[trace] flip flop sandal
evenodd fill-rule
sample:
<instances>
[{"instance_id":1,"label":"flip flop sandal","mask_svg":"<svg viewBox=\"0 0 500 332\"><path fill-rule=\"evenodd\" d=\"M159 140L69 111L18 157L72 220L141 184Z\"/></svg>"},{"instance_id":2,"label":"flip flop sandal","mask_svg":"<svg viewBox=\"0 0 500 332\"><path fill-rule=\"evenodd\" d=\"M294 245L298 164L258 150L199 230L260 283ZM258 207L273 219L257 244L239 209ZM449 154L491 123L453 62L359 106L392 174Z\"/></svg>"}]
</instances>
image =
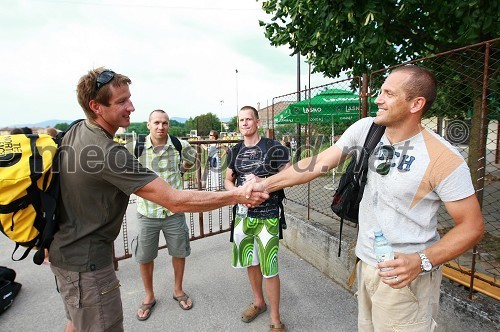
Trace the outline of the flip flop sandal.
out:
<instances>
[{"instance_id":1,"label":"flip flop sandal","mask_svg":"<svg viewBox=\"0 0 500 332\"><path fill-rule=\"evenodd\" d=\"M193 306L194 303L193 302L191 298L191 305L187 307L183 306L181 302L183 302L187 305L188 302L187 302L190 298L185 292L183 295L175 297L177 296L173 295L173 299L177 301L180 307L184 310L190 310Z\"/></svg>"},{"instance_id":2,"label":"flip flop sandal","mask_svg":"<svg viewBox=\"0 0 500 332\"><path fill-rule=\"evenodd\" d=\"M253 303L248 307L246 308L242 314L241 320L244 322L248 323L254 320L259 315L267 310L267 305L264 305L264 307L259 307L255 306Z\"/></svg>"},{"instance_id":3,"label":"flip flop sandal","mask_svg":"<svg viewBox=\"0 0 500 332\"><path fill-rule=\"evenodd\" d=\"M270 332L284 332L285 330L285 325L283 324L271 324L270 327Z\"/></svg>"},{"instance_id":4,"label":"flip flop sandal","mask_svg":"<svg viewBox=\"0 0 500 332\"><path fill-rule=\"evenodd\" d=\"M148 304L142 303L138 310L142 310L143 313L147 311L147 312L146 316L143 317L139 316L139 313L136 314L137 318L139 321L143 321L147 320L150 316L154 307L156 304L156 300L152 301L154 302Z\"/></svg>"}]
</instances>

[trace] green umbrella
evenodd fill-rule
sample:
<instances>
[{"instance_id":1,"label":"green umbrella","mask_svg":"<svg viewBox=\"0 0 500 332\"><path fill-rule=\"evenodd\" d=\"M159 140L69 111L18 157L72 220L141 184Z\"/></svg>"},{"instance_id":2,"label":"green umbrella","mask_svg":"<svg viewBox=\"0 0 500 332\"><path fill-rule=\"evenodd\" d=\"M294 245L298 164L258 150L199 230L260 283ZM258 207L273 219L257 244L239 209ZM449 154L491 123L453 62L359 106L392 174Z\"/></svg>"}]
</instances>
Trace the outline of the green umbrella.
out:
<instances>
[{"instance_id":1,"label":"green umbrella","mask_svg":"<svg viewBox=\"0 0 500 332\"><path fill-rule=\"evenodd\" d=\"M275 124L298 123L304 124L309 123L325 123L347 121L354 121L360 119L361 101L358 95L349 91L338 89L330 89L320 93L311 99L301 101L291 104L284 110L274 118Z\"/></svg>"}]
</instances>

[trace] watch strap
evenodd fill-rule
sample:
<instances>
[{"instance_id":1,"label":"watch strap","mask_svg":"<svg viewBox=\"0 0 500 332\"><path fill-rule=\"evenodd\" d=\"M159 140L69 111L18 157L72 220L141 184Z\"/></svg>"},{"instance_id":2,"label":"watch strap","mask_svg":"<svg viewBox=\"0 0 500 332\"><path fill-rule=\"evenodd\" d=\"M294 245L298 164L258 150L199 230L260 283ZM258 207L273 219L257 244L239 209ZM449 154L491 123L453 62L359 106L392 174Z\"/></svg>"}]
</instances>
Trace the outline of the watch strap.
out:
<instances>
[{"instance_id":1,"label":"watch strap","mask_svg":"<svg viewBox=\"0 0 500 332\"><path fill-rule=\"evenodd\" d=\"M432 271L433 268L432 264L426 255L421 251L420 251L418 252L417 252L421 260L421 264L420 266L422 271L424 272L428 272ZM424 269L424 264L427 263L429 264L431 268L429 269Z\"/></svg>"}]
</instances>

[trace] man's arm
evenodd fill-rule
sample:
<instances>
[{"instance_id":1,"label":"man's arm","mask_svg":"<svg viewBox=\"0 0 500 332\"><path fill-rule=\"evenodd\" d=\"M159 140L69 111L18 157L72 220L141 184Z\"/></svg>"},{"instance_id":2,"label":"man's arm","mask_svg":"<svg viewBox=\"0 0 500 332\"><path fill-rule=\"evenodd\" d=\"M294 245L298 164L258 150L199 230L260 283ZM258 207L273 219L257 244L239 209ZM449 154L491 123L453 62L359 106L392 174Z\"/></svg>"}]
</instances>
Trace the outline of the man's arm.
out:
<instances>
[{"instance_id":1,"label":"man's arm","mask_svg":"<svg viewBox=\"0 0 500 332\"><path fill-rule=\"evenodd\" d=\"M285 165L284 169L278 173L259 182L259 184L255 187L263 189L268 192L273 192L280 189L300 184L306 183L338 166L342 159L346 158L347 154L343 154L341 150L336 146L334 145L317 155L304 159L303 159L289 167Z\"/></svg>"},{"instance_id":2,"label":"man's arm","mask_svg":"<svg viewBox=\"0 0 500 332\"><path fill-rule=\"evenodd\" d=\"M475 245L482 238L484 231L484 223L480 207L476 195L472 195L468 197L457 201L444 203L446 208L456 225L449 231L437 242L423 251L434 267L435 266L445 263L457 257ZM379 273L380 277L397 276L400 283L396 284L395 279L383 279L384 282L394 288L401 288L405 286L415 279L422 272L420 267L421 259L417 253L411 254L407 254L395 253L396 259L392 261L383 262L378 265L379 268L386 267L394 267L395 270Z\"/></svg>"},{"instance_id":3,"label":"man's arm","mask_svg":"<svg viewBox=\"0 0 500 332\"><path fill-rule=\"evenodd\" d=\"M292 165L291 162L289 162L285 164L280 166L278 170L278 172L284 171L286 169Z\"/></svg>"},{"instance_id":4,"label":"man's arm","mask_svg":"<svg viewBox=\"0 0 500 332\"><path fill-rule=\"evenodd\" d=\"M157 178L135 192L135 194L143 198L163 206L175 213L182 212L197 212L210 211L227 205L242 204L253 206L257 206L265 200L269 198L268 194L264 192L252 191L251 194L246 195L247 187L253 185L255 181L250 181L240 188L231 191L217 192L177 190L173 188L160 178Z\"/></svg>"},{"instance_id":5,"label":"man's arm","mask_svg":"<svg viewBox=\"0 0 500 332\"><path fill-rule=\"evenodd\" d=\"M228 167L226 170L225 182L224 185L226 190L232 190L236 188L235 184L236 178L235 174L232 169Z\"/></svg>"},{"instance_id":6,"label":"man's arm","mask_svg":"<svg viewBox=\"0 0 500 332\"><path fill-rule=\"evenodd\" d=\"M182 165L183 170L188 170L195 164L196 160L196 152L195 148L185 141L181 141L181 144L185 144L185 146L183 146L182 155L183 156ZM182 143L185 142L187 143Z\"/></svg>"}]
</instances>

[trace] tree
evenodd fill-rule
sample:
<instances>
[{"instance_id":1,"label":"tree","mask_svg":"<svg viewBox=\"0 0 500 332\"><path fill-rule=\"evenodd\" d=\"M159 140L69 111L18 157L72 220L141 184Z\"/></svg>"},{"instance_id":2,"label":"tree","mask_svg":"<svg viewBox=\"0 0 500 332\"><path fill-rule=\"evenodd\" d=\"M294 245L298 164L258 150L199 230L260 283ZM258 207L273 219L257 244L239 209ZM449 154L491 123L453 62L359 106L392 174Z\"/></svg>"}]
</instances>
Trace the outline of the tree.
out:
<instances>
[{"instance_id":1,"label":"tree","mask_svg":"<svg viewBox=\"0 0 500 332\"><path fill-rule=\"evenodd\" d=\"M169 130L169 134L174 136L181 137L186 137L189 132L184 125L185 124L181 124L181 126L177 125L174 125L170 124Z\"/></svg>"},{"instance_id":2,"label":"tree","mask_svg":"<svg viewBox=\"0 0 500 332\"><path fill-rule=\"evenodd\" d=\"M175 120L170 120L169 123L169 134L175 136L182 137L186 136L189 131L185 128L185 124ZM149 130L147 127L147 122L145 121L143 122L132 122L127 129L127 132L132 133L132 132L136 132L138 134L149 134Z\"/></svg>"},{"instance_id":3,"label":"tree","mask_svg":"<svg viewBox=\"0 0 500 332\"><path fill-rule=\"evenodd\" d=\"M210 130L215 130L219 131L221 127L221 123L218 117L214 113L208 112L210 113L199 115L194 118L190 118L186 121L185 126L187 130L197 130L198 136L208 136Z\"/></svg>"},{"instance_id":4,"label":"tree","mask_svg":"<svg viewBox=\"0 0 500 332\"><path fill-rule=\"evenodd\" d=\"M228 127L228 131L230 132L234 132L238 131L239 127L238 126L238 116L235 116L230 119L231 120L227 123Z\"/></svg>"},{"instance_id":5,"label":"tree","mask_svg":"<svg viewBox=\"0 0 500 332\"><path fill-rule=\"evenodd\" d=\"M185 124L173 119L170 119L169 122L169 126L172 127L184 127L185 125Z\"/></svg>"},{"instance_id":6,"label":"tree","mask_svg":"<svg viewBox=\"0 0 500 332\"><path fill-rule=\"evenodd\" d=\"M136 134L149 134L149 130L147 127L147 122L145 121L143 122L134 122L130 123L129 127L127 128L127 132L133 133L131 132L136 132Z\"/></svg>"},{"instance_id":7,"label":"tree","mask_svg":"<svg viewBox=\"0 0 500 332\"><path fill-rule=\"evenodd\" d=\"M288 45L293 50L292 55L299 53L309 59L314 68L314 72L320 72L329 77L337 77L343 72L358 76L376 69L387 67L419 57L442 52L487 40L500 36L500 24L498 18L499 2L482 0L471 1L453 0L435 2L416 0L377 0L365 1L343 0L272 0L263 2L262 7L265 12L272 15L271 22L260 21L260 25L264 27L266 36L274 46Z\"/></svg>"},{"instance_id":8,"label":"tree","mask_svg":"<svg viewBox=\"0 0 500 332\"><path fill-rule=\"evenodd\" d=\"M59 123L55 125L54 128L58 130L62 131L66 130L69 126L69 124L67 123Z\"/></svg>"},{"instance_id":9,"label":"tree","mask_svg":"<svg viewBox=\"0 0 500 332\"><path fill-rule=\"evenodd\" d=\"M472 1L454 0L443 1L399 0L377 0L365 1L343 0L271 0L263 2L262 7L265 12L272 15L271 22L260 21L260 25L265 28L265 35L274 46L289 45L293 55L298 53L307 57L314 68L314 72L322 72L329 77L337 77L343 72L356 76L379 69L496 38L500 37L499 1L476 0ZM464 81L474 76L477 80L469 81L468 90L463 94L470 98L472 106L472 126L470 140L485 146L485 135L480 137L481 129L486 126L486 118L481 118L482 74L478 59L465 59L461 62L445 65L440 70L450 72L445 77L451 82L455 80ZM477 171L481 166L478 161L485 151L470 148L468 162L474 182L478 178ZM456 98L450 94L442 94L438 104L447 105Z\"/></svg>"}]
</instances>

